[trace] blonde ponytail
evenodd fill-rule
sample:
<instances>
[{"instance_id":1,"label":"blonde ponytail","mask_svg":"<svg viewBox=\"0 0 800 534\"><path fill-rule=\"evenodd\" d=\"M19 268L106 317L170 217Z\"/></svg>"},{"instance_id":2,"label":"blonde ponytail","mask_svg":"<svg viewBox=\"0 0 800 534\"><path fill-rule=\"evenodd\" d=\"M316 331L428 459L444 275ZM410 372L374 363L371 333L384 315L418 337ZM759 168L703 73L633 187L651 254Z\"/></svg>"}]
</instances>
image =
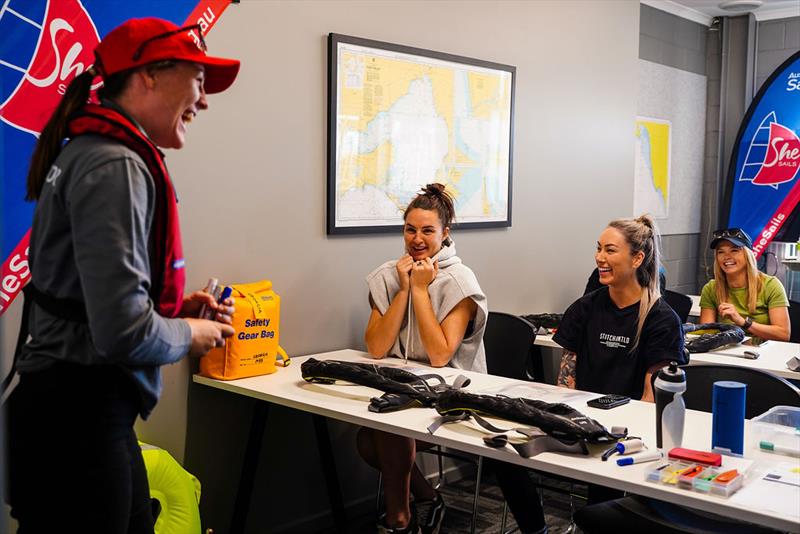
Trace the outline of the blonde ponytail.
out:
<instances>
[{"instance_id":1,"label":"blonde ponytail","mask_svg":"<svg viewBox=\"0 0 800 534\"><path fill-rule=\"evenodd\" d=\"M661 295L659 271L661 266L661 249L660 236L654 220L649 214L644 214L634 219L618 219L610 222L608 226L616 229L622 233L631 249L631 254L636 254L641 251L644 257L636 272L636 279L642 289L637 324L637 329L631 351L635 350L640 340L645 320L650 311L657 302Z\"/></svg>"}]
</instances>

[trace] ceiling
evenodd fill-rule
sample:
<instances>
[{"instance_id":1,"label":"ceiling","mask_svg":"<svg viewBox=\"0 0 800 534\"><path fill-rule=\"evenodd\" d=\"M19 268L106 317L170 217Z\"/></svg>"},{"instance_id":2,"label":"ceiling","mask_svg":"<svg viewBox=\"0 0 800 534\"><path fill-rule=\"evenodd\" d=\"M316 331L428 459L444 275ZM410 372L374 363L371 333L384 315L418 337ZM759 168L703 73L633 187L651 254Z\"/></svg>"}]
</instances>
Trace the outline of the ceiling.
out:
<instances>
[{"instance_id":1,"label":"ceiling","mask_svg":"<svg viewBox=\"0 0 800 534\"><path fill-rule=\"evenodd\" d=\"M665 4L677 4L683 7L703 14L712 17L719 17L741 15L752 12L759 18L765 17L771 19L770 14L778 15L781 17L800 16L800 0L761 0L761 6L754 9L749 7L739 10L727 10L719 8L719 4L736 3L738 0L668 0L663 2Z\"/></svg>"},{"instance_id":2,"label":"ceiling","mask_svg":"<svg viewBox=\"0 0 800 534\"><path fill-rule=\"evenodd\" d=\"M752 12L758 20L800 16L800 0L760 0L761 6L756 8L746 7L741 10L726 10L719 8L720 4L741 2L743 0L648 0L643 3L675 13L682 12L690 19L694 13L699 18L708 18L722 16L735 16Z\"/></svg>"}]
</instances>

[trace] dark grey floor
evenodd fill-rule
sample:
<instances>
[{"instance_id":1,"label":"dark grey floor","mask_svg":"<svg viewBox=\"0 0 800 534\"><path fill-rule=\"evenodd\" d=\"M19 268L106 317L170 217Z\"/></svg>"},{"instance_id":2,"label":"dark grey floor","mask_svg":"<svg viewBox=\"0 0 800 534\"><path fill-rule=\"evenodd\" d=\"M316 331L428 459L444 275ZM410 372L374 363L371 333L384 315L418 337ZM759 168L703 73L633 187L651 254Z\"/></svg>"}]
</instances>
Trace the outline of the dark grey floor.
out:
<instances>
[{"instance_id":1,"label":"dark grey floor","mask_svg":"<svg viewBox=\"0 0 800 534\"><path fill-rule=\"evenodd\" d=\"M579 484L571 485L562 481L543 477L542 482L561 491L542 490L542 494L546 519L551 533L564 533L570 525L570 488L577 497L573 497L572 501L576 510L585 505L586 486ZM447 505L447 509L441 530L442 534L469 532L472 518L472 506L474 490L474 477L467 477L453 483L449 483L440 489ZM476 533L500 533L503 517L504 500L491 475L486 475L483 480L476 524ZM371 534L376 532L377 512L351 519L351 532L358 534ZM506 531L516 527L513 516L508 512L506 523Z\"/></svg>"}]
</instances>

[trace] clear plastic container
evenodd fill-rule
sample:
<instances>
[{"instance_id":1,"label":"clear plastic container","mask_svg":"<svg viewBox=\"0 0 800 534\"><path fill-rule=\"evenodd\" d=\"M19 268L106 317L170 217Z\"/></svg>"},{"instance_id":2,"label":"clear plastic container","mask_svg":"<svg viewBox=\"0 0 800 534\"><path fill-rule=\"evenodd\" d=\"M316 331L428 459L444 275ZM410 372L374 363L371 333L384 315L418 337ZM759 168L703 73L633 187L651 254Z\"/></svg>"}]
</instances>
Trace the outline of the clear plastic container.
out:
<instances>
[{"instance_id":1,"label":"clear plastic container","mask_svg":"<svg viewBox=\"0 0 800 534\"><path fill-rule=\"evenodd\" d=\"M700 493L713 494L727 498L742 487L744 480L743 474L738 472L734 469L711 467L703 465L678 461L673 461L660 464L646 473L646 481L677 487L689 491L696 491Z\"/></svg>"},{"instance_id":2,"label":"clear plastic container","mask_svg":"<svg viewBox=\"0 0 800 534\"><path fill-rule=\"evenodd\" d=\"M740 473L730 474L731 470L720 468L708 468L692 479L693 490L702 493L709 493L719 495L727 498L742 487L744 480L744 476ZM716 479L722 478L721 481Z\"/></svg>"},{"instance_id":3,"label":"clear plastic container","mask_svg":"<svg viewBox=\"0 0 800 534\"><path fill-rule=\"evenodd\" d=\"M656 483L660 483L670 485L677 485L679 480L680 474L693 466L694 464L678 461L671 461L659 464L657 467L647 472L646 480Z\"/></svg>"},{"instance_id":4,"label":"clear plastic container","mask_svg":"<svg viewBox=\"0 0 800 534\"><path fill-rule=\"evenodd\" d=\"M767 452L789 456L800 457L800 407L775 406L763 414L753 419L751 424L752 436L755 447Z\"/></svg>"},{"instance_id":5,"label":"clear plastic container","mask_svg":"<svg viewBox=\"0 0 800 534\"><path fill-rule=\"evenodd\" d=\"M712 484L714 478L722 472L719 469L712 467L707 468L694 479L693 484L693 489L698 492L703 493L710 493Z\"/></svg>"},{"instance_id":6,"label":"clear plastic container","mask_svg":"<svg viewBox=\"0 0 800 534\"><path fill-rule=\"evenodd\" d=\"M737 474L724 482L719 482L718 479L725 475L725 471L712 480L711 489L711 493L725 497L728 497L737 491L742 487L744 480L744 476L740 473Z\"/></svg>"},{"instance_id":7,"label":"clear plastic container","mask_svg":"<svg viewBox=\"0 0 800 534\"><path fill-rule=\"evenodd\" d=\"M701 474L708 469L701 465L694 465L680 473L678 480L678 487L689 490L693 489L695 479Z\"/></svg>"}]
</instances>

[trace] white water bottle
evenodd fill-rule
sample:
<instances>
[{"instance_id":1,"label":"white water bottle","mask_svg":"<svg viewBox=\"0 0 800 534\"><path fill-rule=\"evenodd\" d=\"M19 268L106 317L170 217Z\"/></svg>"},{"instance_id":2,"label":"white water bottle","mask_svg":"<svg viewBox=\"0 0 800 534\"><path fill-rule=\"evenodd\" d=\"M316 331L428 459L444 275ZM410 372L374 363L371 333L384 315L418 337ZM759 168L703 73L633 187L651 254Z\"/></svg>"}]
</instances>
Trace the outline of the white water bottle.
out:
<instances>
[{"instance_id":1,"label":"white water bottle","mask_svg":"<svg viewBox=\"0 0 800 534\"><path fill-rule=\"evenodd\" d=\"M686 377L684 371L678 367L677 362L670 362L669 366L662 368L659 372L655 381L654 392L656 407L656 421L657 447L665 451L681 446L684 428L685 408L683 394L686 390Z\"/></svg>"}]
</instances>

